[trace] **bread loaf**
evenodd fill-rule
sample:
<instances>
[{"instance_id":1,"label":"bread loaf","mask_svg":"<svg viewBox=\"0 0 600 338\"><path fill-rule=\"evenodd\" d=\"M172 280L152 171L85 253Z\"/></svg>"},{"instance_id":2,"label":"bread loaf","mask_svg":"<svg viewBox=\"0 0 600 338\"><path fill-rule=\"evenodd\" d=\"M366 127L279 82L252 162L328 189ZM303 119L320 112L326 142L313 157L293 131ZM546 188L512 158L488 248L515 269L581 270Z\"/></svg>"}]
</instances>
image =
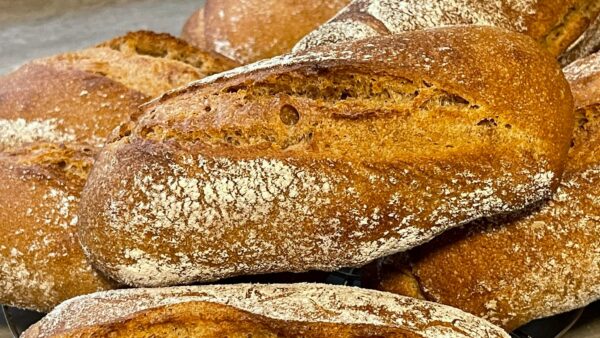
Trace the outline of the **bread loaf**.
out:
<instances>
[{"instance_id":1,"label":"bread loaf","mask_svg":"<svg viewBox=\"0 0 600 338\"><path fill-rule=\"evenodd\" d=\"M244 64L286 53L304 36L331 18L344 6L348 4L351 0L313 0L309 1L291 0L207 0L204 9L204 22L201 21L200 13L194 13L186 25L190 31L184 35L191 37L202 34L191 30L204 30L204 39L187 39L190 43L201 46L203 40L207 49L212 50Z\"/></svg>"},{"instance_id":2,"label":"bread loaf","mask_svg":"<svg viewBox=\"0 0 600 338\"><path fill-rule=\"evenodd\" d=\"M63 300L79 295L115 287L116 283L110 281L94 271L82 252L75 234L75 228L78 221L77 208L80 195L95 156L107 137L117 125L137 116L140 111L138 107L163 88L184 84L183 79L192 80L199 79L203 72L183 62L129 52L100 47L33 61L0 79L0 303L40 311L48 311ZM132 37L152 37L157 51L169 49L168 56L176 55L168 44L179 42L167 36L145 32L129 34L124 38L125 42ZM185 59L196 60L191 48L177 46L176 50L184 51ZM148 50L138 43L136 50Z\"/></svg>"},{"instance_id":3,"label":"bread loaf","mask_svg":"<svg viewBox=\"0 0 600 338\"><path fill-rule=\"evenodd\" d=\"M161 34L145 31L138 31L106 42L96 47L59 55L34 61L36 63L49 63L55 67L74 68L91 73L100 74L152 97L160 94L172 88L183 86L192 81L233 68L237 65L224 57L203 52L167 34Z\"/></svg>"},{"instance_id":4,"label":"bread loaf","mask_svg":"<svg viewBox=\"0 0 600 338\"><path fill-rule=\"evenodd\" d=\"M284 284L262 285L238 284L154 289L134 289L110 291L79 297L64 303L24 333L23 338L106 336L119 337L320 337L468 337L478 338L509 337L505 332L483 320L446 306L375 291L349 287L313 284Z\"/></svg>"},{"instance_id":5,"label":"bread loaf","mask_svg":"<svg viewBox=\"0 0 600 338\"><path fill-rule=\"evenodd\" d=\"M561 64L565 66L577 60L598 52L600 49L600 16L597 16L595 20L591 23L585 32L563 53L559 59Z\"/></svg>"},{"instance_id":6,"label":"bread loaf","mask_svg":"<svg viewBox=\"0 0 600 338\"><path fill-rule=\"evenodd\" d=\"M526 36L486 27L457 27L408 33L341 45L304 54L276 58L212 77L167 94L146 107L145 115L119 139L105 147L87 183L81 203L80 240L97 267L120 282L138 286L154 286L216 280L230 276L316 269L328 271L350 266L360 266L371 260L421 244L447 229L480 217L517 209L549 196L559 180L571 136L573 119L572 99L567 83L553 59Z\"/></svg>"},{"instance_id":7,"label":"bread loaf","mask_svg":"<svg viewBox=\"0 0 600 338\"><path fill-rule=\"evenodd\" d=\"M495 26L527 34L536 40L552 54L557 57L569 47L584 31L600 10L600 0L516 0L485 1L479 0L435 0L431 1L411 0L354 0L331 20L306 36L294 48L294 52L322 45L376 36L450 25L471 24Z\"/></svg>"},{"instance_id":8,"label":"bread loaf","mask_svg":"<svg viewBox=\"0 0 600 338\"><path fill-rule=\"evenodd\" d=\"M192 14L186 21L182 29L181 38L184 40L200 49L204 50L208 48L207 46L205 34L205 16L204 9L205 8L201 7Z\"/></svg>"},{"instance_id":9,"label":"bread loaf","mask_svg":"<svg viewBox=\"0 0 600 338\"><path fill-rule=\"evenodd\" d=\"M378 289L419 297L457 307L487 319L510 330L537 318L549 316L581 307L600 298L600 189L600 95L595 94L596 102L580 101L574 137L567 169L559 189L551 200L515 214L482 221L475 225L447 233L435 240L407 254L386 259L375 284ZM580 79L588 78L591 87L573 86L575 97L587 97L586 91L597 92L599 58L594 56L565 69L565 73L575 85Z\"/></svg>"}]
</instances>

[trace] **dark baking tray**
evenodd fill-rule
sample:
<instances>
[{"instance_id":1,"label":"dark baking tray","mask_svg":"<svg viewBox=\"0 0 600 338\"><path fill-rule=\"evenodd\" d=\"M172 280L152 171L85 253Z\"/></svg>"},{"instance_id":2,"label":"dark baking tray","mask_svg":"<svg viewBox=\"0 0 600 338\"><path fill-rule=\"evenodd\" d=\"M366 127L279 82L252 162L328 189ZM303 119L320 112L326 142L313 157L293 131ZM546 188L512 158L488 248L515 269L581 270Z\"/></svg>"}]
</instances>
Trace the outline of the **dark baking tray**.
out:
<instances>
[{"instance_id":1,"label":"dark baking tray","mask_svg":"<svg viewBox=\"0 0 600 338\"><path fill-rule=\"evenodd\" d=\"M537 320L526 325L510 334L515 338L560 338L577 322L584 310L582 309L551 317ZM30 326L43 317L42 313L18 309L6 306L2 306L3 314L14 337L18 337L22 333ZM339 271L331 273L315 272L309 273L309 280L316 282L324 282L329 284L359 286L361 278L359 269L343 269ZM225 283L256 282L261 283L284 281L289 281L292 274L282 274L278 275L272 275L258 276L255 278L247 278L247 277L231 279L224 282ZM302 280L306 280L306 275L304 275Z\"/></svg>"}]
</instances>

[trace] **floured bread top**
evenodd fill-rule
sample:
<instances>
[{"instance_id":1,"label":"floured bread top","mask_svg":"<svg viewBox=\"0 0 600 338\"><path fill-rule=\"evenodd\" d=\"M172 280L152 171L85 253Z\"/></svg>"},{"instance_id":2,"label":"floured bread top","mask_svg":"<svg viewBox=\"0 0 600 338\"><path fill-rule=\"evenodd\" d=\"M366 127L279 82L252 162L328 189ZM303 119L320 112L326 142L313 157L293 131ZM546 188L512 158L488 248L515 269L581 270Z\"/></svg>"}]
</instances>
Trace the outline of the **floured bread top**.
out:
<instances>
[{"instance_id":1,"label":"floured bread top","mask_svg":"<svg viewBox=\"0 0 600 338\"><path fill-rule=\"evenodd\" d=\"M261 285L239 284L150 289L139 289L119 290L78 297L63 303L36 325L34 330L42 337L46 337L71 330L121 321L142 311L169 305L192 302L208 302L228 305L255 314L282 321L351 324L364 324L402 328L425 337L509 337L505 332L481 319L449 307L405 297L365 289L315 284L283 284Z\"/></svg>"},{"instance_id":2,"label":"floured bread top","mask_svg":"<svg viewBox=\"0 0 600 338\"><path fill-rule=\"evenodd\" d=\"M306 36L293 48L296 52L317 46L364 38L368 36L385 35L430 28L464 24L493 26L526 34L539 41L554 55L560 54L578 37L600 9L599 5L593 1L579 0L496 0L492 1L470 0L441 0L432 1L410 0L355 0L331 20Z\"/></svg>"},{"instance_id":3,"label":"floured bread top","mask_svg":"<svg viewBox=\"0 0 600 338\"><path fill-rule=\"evenodd\" d=\"M336 43L379 35L375 30L366 30L364 26L371 26L361 22L363 14L369 16L385 27L387 34L396 34L407 31L461 24L467 24L490 25L523 32L527 30L525 23L526 17L535 14L535 5L539 0L476 1L470 0L455 0L433 1L409 0L355 0L328 23L311 33L297 44L293 51L298 51L333 42ZM362 14L353 18L346 17L352 10ZM507 11L516 14L516 18L508 18Z\"/></svg>"}]
</instances>

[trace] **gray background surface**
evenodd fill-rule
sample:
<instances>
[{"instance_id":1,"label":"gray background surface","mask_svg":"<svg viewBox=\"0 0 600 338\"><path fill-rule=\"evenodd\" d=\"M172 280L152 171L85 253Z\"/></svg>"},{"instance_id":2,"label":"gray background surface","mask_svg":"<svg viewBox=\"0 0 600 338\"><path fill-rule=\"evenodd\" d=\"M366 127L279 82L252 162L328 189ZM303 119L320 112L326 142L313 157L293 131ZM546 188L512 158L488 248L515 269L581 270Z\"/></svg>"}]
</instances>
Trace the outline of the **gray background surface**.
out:
<instances>
[{"instance_id":1,"label":"gray background surface","mask_svg":"<svg viewBox=\"0 0 600 338\"><path fill-rule=\"evenodd\" d=\"M6 73L31 59L90 46L131 30L146 29L178 35L185 20L195 9L203 4L204 0L186 0L172 1L150 0L28 0L20 1L0 0L0 74ZM600 338L600 306L596 305L587 310L580 322L566 337L573 338ZM10 337L0 318L0 338Z\"/></svg>"}]
</instances>

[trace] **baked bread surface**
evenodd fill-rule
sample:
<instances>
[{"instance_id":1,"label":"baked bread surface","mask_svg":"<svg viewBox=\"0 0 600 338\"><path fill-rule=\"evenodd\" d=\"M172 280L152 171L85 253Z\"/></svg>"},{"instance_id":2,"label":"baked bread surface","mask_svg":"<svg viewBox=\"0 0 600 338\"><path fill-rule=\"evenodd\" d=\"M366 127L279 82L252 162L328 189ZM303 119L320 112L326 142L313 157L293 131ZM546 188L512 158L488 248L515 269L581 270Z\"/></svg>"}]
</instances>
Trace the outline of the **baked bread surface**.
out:
<instances>
[{"instance_id":1,"label":"baked bread surface","mask_svg":"<svg viewBox=\"0 0 600 338\"><path fill-rule=\"evenodd\" d=\"M303 50L317 46L365 38L369 37L451 25L470 24L495 26L529 35L537 41L553 55L557 57L576 41L600 12L600 3L596 0L547 0L541 1L519 0L484 1L477 0L435 1L405 0L354 0L331 20L306 36L294 47L294 51Z\"/></svg>"},{"instance_id":2,"label":"baked bread surface","mask_svg":"<svg viewBox=\"0 0 600 338\"><path fill-rule=\"evenodd\" d=\"M384 260L374 286L378 289L421 298L454 306L487 319L509 331L535 319L550 316L582 307L600 298L600 245L597 240L600 233L600 194L598 188L600 181L600 99L598 92L598 55L593 55L564 69L572 83L574 95L578 100L577 119L567 168L560 186L553 198L518 213L481 221L465 228L449 232L431 242L404 255L400 255Z\"/></svg>"},{"instance_id":3,"label":"baked bread surface","mask_svg":"<svg viewBox=\"0 0 600 338\"><path fill-rule=\"evenodd\" d=\"M79 295L116 287L117 283L108 280L91 267L79 245L75 229L78 222L77 208L81 191L98 152L115 127L126 121L135 121L140 112L138 107L160 91L201 78L203 73L194 67L202 55L181 41L163 34L139 32L107 42L106 46L35 60L0 78L0 233L0 303L40 311L48 311L63 300Z\"/></svg>"},{"instance_id":4,"label":"baked bread surface","mask_svg":"<svg viewBox=\"0 0 600 338\"><path fill-rule=\"evenodd\" d=\"M293 0L207 0L204 9L204 23L206 47L241 63L246 64L290 52L293 46L304 36L331 18L342 8L350 2L349 0L313 0L309 1ZM199 16L195 15L194 17L199 20Z\"/></svg>"},{"instance_id":5,"label":"baked bread surface","mask_svg":"<svg viewBox=\"0 0 600 338\"><path fill-rule=\"evenodd\" d=\"M555 61L529 38L492 28L476 27L454 27L378 38L294 56L277 58L207 79L170 93L148 105L140 121L101 153L82 196L80 240L97 267L112 277L129 285L152 286L215 280L232 276L286 271L333 270L343 267L363 265L374 259L424 243L445 230L480 217L515 210L549 196L560 178L572 131L572 100L569 88Z\"/></svg>"},{"instance_id":6,"label":"baked bread surface","mask_svg":"<svg viewBox=\"0 0 600 338\"><path fill-rule=\"evenodd\" d=\"M508 337L507 333L485 321L452 308L409 298L365 289L315 284L283 284L261 285L238 284L151 289L132 289L98 293L73 299L62 304L47 316L28 330L22 337L89 337L109 335L113 337L177 337L182 336L205 337L404 337Z\"/></svg>"}]
</instances>

